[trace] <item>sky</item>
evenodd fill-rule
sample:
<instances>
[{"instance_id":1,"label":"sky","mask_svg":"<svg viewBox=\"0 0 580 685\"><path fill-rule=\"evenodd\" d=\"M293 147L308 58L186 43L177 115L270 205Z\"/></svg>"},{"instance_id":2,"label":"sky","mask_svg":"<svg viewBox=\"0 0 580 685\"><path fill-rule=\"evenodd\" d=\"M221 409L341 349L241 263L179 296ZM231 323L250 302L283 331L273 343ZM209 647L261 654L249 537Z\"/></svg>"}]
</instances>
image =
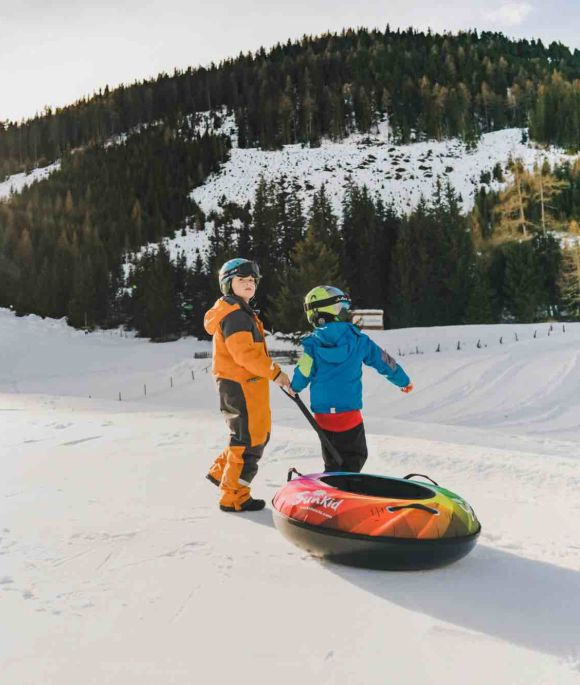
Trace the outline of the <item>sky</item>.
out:
<instances>
[{"instance_id":1,"label":"sky","mask_svg":"<svg viewBox=\"0 0 580 685\"><path fill-rule=\"evenodd\" d=\"M580 2L576 0L551 0L548 17L546 3L534 0L368 0L361 4L352 0L295 0L291 3L259 0L109 0L0 0L0 119L17 121L33 116L48 106L64 106L107 85L112 87L190 66L204 65L279 42L349 27L384 28L388 22L393 27L427 29L455 32L472 28L501 31L512 37L540 38L548 45L553 39L580 50Z\"/></svg>"}]
</instances>

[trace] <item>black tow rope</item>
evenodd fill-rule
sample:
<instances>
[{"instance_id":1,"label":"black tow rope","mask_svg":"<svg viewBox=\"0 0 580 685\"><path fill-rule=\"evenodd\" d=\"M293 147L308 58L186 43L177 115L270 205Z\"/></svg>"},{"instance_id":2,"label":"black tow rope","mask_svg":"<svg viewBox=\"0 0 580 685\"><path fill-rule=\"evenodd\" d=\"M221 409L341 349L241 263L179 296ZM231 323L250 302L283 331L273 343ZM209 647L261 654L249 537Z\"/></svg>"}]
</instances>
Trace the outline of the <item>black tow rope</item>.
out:
<instances>
[{"instance_id":1,"label":"black tow rope","mask_svg":"<svg viewBox=\"0 0 580 685\"><path fill-rule=\"evenodd\" d=\"M295 402L310 424L313 427L322 443L330 453L332 457L339 466L343 466L343 460L339 453L319 426L314 418L297 393L295 396L290 395L282 386L281 389L285 395Z\"/></svg>"}]
</instances>

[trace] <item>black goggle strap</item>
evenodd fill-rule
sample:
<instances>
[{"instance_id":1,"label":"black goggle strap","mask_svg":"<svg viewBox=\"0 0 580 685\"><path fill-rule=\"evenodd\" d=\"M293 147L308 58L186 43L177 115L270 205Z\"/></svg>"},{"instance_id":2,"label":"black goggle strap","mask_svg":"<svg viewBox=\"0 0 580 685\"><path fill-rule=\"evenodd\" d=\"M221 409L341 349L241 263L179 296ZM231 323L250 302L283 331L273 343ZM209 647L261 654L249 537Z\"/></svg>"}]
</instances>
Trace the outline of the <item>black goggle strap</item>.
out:
<instances>
[{"instance_id":1,"label":"black goggle strap","mask_svg":"<svg viewBox=\"0 0 580 685\"><path fill-rule=\"evenodd\" d=\"M320 300L304 304L304 308L305 312L318 309L323 307L342 302L351 304L350 298L346 295L338 295L322 300Z\"/></svg>"}]
</instances>

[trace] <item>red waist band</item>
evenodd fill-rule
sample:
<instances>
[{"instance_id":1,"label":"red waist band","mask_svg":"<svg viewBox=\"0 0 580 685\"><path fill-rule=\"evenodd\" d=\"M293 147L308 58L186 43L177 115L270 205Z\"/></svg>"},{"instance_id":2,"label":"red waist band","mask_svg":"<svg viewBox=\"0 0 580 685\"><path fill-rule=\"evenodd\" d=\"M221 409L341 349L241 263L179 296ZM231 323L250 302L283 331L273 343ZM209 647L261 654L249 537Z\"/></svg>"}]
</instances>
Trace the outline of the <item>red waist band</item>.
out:
<instances>
[{"instance_id":1,"label":"red waist band","mask_svg":"<svg viewBox=\"0 0 580 685\"><path fill-rule=\"evenodd\" d=\"M357 426L363 422L362 414L360 410L353 410L344 412L328 414L327 413L317 414L315 412L314 416L318 424L322 429L337 432L343 432L351 429Z\"/></svg>"}]
</instances>

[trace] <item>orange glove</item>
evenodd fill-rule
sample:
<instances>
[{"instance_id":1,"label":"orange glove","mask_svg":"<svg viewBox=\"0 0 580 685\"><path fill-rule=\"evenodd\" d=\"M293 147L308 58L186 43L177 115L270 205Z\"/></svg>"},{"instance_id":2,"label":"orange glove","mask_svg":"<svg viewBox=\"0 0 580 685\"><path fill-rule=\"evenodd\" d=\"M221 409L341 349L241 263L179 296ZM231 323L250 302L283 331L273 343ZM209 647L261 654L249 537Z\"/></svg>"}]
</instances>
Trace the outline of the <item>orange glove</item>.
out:
<instances>
[{"instance_id":1,"label":"orange glove","mask_svg":"<svg viewBox=\"0 0 580 685\"><path fill-rule=\"evenodd\" d=\"M410 393L413 389L413 383L409 383L408 385L402 388L401 389L402 392L406 393Z\"/></svg>"}]
</instances>

